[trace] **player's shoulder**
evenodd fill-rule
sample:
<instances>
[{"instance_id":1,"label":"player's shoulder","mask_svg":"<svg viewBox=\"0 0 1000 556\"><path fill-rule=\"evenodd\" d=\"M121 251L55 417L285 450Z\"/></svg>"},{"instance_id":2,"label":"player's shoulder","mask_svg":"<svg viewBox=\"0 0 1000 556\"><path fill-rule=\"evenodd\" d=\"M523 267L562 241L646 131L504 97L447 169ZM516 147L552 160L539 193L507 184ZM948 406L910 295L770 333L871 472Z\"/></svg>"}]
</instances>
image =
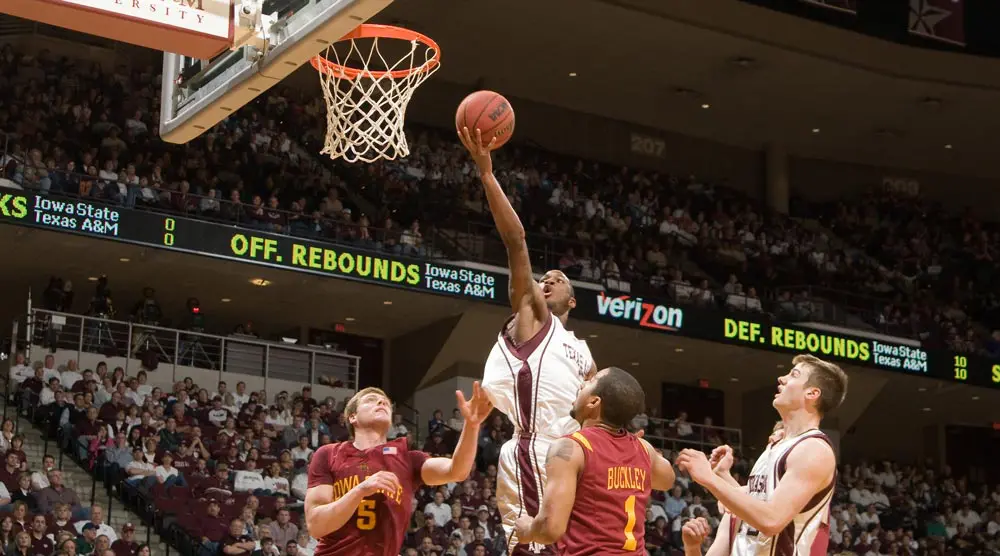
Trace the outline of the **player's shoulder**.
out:
<instances>
[{"instance_id":1,"label":"player's shoulder","mask_svg":"<svg viewBox=\"0 0 1000 556\"><path fill-rule=\"evenodd\" d=\"M783 467L801 467L819 471L836 468L836 455L830 440L825 434L811 434L799 439L789 449L779 463L779 471Z\"/></svg>"},{"instance_id":2,"label":"player's shoulder","mask_svg":"<svg viewBox=\"0 0 1000 556\"><path fill-rule=\"evenodd\" d=\"M345 442L337 442L320 446L315 451L312 456L310 461L323 461L330 462L336 459L340 453Z\"/></svg>"}]
</instances>

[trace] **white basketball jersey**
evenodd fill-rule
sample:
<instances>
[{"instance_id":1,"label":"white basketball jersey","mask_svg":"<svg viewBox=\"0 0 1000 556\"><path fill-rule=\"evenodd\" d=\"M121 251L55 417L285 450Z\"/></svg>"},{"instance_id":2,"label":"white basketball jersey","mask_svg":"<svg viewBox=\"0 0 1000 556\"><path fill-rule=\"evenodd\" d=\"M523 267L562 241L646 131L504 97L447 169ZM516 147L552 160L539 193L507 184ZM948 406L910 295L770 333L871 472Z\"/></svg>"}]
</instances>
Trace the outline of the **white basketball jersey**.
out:
<instances>
[{"instance_id":1,"label":"white basketball jersey","mask_svg":"<svg viewBox=\"0 0 1000 556\"><path fill-rule=\"evenodd\" d=\"M587 344L565 328L560 320L550 313L547 323L530 339L517 347L506 332L513 316L507 319L486 362L482 384L494 405L508 416L518 433L555 438L576 432L580 425L569 415L580 387L594 362Z\"/></svg>"},{"instance_id":2,"label":"white basketball jersey","mask_svg":"<svg viewBox=\"0 0 1000 556\"><path fill-rule=\"evenodd\" d=\"M829 534L829 513L836 480L835 475L830 484L814 496L781 533L773 537L765 536L748 524L731 516L730 556L808 556L827 553ZM794 437L784 439L767 447L755 463L748 481L748 493L758 500L769 500L773 492L784 473L788 455L799 442L809 438L821 438L829 443L829 439L819 429L812 429Z\"/></svg>"}]
</instances>

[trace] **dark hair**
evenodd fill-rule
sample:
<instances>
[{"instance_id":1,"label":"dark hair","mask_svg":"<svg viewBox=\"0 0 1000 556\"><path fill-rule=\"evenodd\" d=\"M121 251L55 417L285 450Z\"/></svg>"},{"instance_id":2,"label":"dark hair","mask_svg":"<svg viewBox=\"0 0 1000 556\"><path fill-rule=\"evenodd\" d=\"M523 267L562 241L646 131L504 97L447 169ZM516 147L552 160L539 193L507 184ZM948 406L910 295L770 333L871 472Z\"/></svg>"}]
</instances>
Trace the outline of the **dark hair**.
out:
<instances>
[{"instance_id":1,"label":"dark hair","mask_svg":"<svg viewBox=\"0 0 1000 556\"><path fill-rule=\"evenodd\" d=\"M618 428L625 428L632 420L645 406L645 394L639 382L630 374L622 369L615 367L609 367L594 387L592 394L601 398L601 418L605 423Z\"/></svg>"}]
</instances>

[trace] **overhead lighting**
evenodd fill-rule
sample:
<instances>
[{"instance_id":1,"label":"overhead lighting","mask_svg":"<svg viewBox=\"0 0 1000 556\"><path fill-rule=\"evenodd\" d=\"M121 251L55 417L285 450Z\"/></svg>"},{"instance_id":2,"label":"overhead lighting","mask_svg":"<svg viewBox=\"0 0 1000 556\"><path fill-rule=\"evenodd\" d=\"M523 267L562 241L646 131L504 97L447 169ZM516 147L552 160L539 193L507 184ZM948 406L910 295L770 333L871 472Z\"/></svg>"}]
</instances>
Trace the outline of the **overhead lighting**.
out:
<instances>
[{"instance_id":1,"label":"overhead lighting","mask_svg":"<svg viewBox=\"0 0 1000 556\"><path fill-rule=\"evenodd\" d=\"M739 378L737 377L730 377L730 382L739 382Z\"/></svg>"},{"instance_id":2,"label":"overhead lighting","mask_svg":"<svg viewBox=\"0 0 1000 556\"><path fill-rule=\"evenodd\" d=\"M951 144L946 144L945 143L944 148L950 150L953 148L953 145Z\"/></svg>"},{"instance_id":3,"label":"overhead lighting","mask_svg":"<svg viewBox=\"0 0 1000 556\"><path fill-rule=\"evenodd\" d=\"M232 300L229 298L222 298L220 301L223 303L228 303Z\"/></svg>"},{"instance_id":4,"label":"overhead lighting","mask_svg":"<svg viewBox=\"0 0 1000 556\"><path fill-rule=\"evenodd\" d=\"M394 303L390 300L385 300L384 302L383 300L383 305L391 305Z\"/></svg>"},{"instance_id":5,"label":"overhead lighting","mask_svg":"<svg viewBox=\"0 0 1000 556\"><path fill-rule=\"evenodd\" d=\"M640 363L637 361L633 361L632 363L631 361L631 366L639 366Z\"/></svg>"},{"instance_id":6,"label":"overhead lighting","mask_svg":"<svg viewBox=\"0 0 1000 556\"><path fill-rule=\"evenodd\" d=\"M918 390L918 392L924 392L928 389L925 387L919 387Z\"/></svg>"},{"instance_id":7,"label":"overhead lighting","mask_svg":"<svg viewBox=\"0 0 1000 556\"><path fill-rule=\"evenodd\" d=\"M130 262L130 259L126 257L123 257L119 259L121 263L122 262L125 263Z\"/></svg>"},{"instance_id":8,"label":"overhead lighting","mask_svg":"<svg viewBox=\"0 0 1000 556\"><path fill-rule=\"evenodd\" d=\"M569 75L569 77L577 77L578 74L575 72L571 72L567 75Z\"/></svg>"},{"instance_id":9,"label":"overhead lighting","mask_svg":"<svg viewBox=\"0 0 1000 556\"><path fill-rule=\"evenodd\" d=\"M929 407L925 407L921 409L923 410L921 411L926 412L930 412L931 410L931 408Z\"/></svg>"},{"instance_id":10,"label":"overhead lighting","mask_svg":"<svg viewBox=\"0 0 1000 556\"><path fill-rule=\"evenodd\" d=\"M776 365L776 368L781 369L782 369L786 366L784 364L780 363Z\"/></svg>"},{"instance_id":11,"label":"overhead lighting","mask_svg":"<svg viewBox=\"0 0 1000 556\"><path fill-rule=\"evenodd\" d=\"M684 351L684 349L680 347L676 347L678 348L675 348L675 352L680 353Z\"/></svg>"},{"instance_id":12,"label":"overhead lighting","mask_svg":"<svg viewBox=\"0 0 1000 556\"><path fill-rule=\"evenodd\" d=\"M353 317L346 317L344 320L347 322L354 322L356 319Z\"/></svg>"},{"instance_id":13,"label":"overhead lighting","mask_svg":"<svg viewBox=\"0 0 1000 556\"><path fill-rule=\"evenodd\" d=\"M598 335L596 334L589 334L588 337L591 338L598 338Z\"/></svg>"},{"instance_id":14,"label":"overhead lighting","mask_svg":"<svg viewBox=\"0 0 1000 556\"><path fill-rule=\"evenodd\" d=\"M812 128L812 130L811 130L813 134L817 134L820 133L820 128Z\"/></svg>"},{"instance_id":15,"label":"overhead lighting","mask_svg":"<svg viewBox=\"0 0 1000 556\"><path fill-rule=\"evenodd\" d=\"M92 276L91 276L86 279L91 282L98 281L98 277Z\"/></svg>"},{"instance_id":16,"label":"overhead lighting","mask_svg":"<svg viewBox=\"0 0 1000 556\"><path fill-rule=\"evenodd\" d=\"M973 401L977 401L981 398L978 396L972 396L971 400L972 399Z\"/></svg>"},{"instance_id":17,"label":"overhead lighting","mask_svg":"<svg viewBox=\"0 0 1000 556\"><path fill-rule=\"evenodd\" d=\"M271 281L261 278L253 278L248 281L255 286L264 287L271 285L272 283Z\"/></svg>"},{"instance_id":18,"label":"overhead lighting","mask_svg":"<svg viewBox=\"0 0 1000 556\"><path fill-rule=\"evenodd\" d=\"M703 103L701 106L702 109L708 109L712 106L711 105L707 103Z\"/></svg>"}]
</instances>

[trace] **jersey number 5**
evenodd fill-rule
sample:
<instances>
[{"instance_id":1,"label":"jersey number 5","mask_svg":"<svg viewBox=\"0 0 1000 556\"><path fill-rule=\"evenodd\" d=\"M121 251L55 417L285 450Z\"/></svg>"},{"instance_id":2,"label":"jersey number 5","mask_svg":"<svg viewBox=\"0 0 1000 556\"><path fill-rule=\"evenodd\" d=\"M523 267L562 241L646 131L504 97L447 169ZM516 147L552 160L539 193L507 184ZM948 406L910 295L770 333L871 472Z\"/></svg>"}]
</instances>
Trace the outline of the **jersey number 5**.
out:
<instances>
[{"instance_id":1,"label":"jersey number 5","mask_svg":"<svg viewBox=\"0 0 1000 556\"><path fill-rule=\"evenodd\" d=\"M625 542L623 546L623 550L628 551L632 551L636 550L637 542L633 532L636 523L635 506L635 495L630 495L625 502L625 510L627 518L627 522L624 530Z\"/></svg>"},{"instance_id":2,"label":"jersey number 5","mask_svg":"<svg viewBox=\"0 0 1000 556\"><path fill-rule=\"evenodd\" d=\"M365 531L369 531L374 529L376 525L375 500L364 499L358 506L357 515L357 529ZM634 518L630 522L634 522Z\"/></svg>"}]
</instances>

